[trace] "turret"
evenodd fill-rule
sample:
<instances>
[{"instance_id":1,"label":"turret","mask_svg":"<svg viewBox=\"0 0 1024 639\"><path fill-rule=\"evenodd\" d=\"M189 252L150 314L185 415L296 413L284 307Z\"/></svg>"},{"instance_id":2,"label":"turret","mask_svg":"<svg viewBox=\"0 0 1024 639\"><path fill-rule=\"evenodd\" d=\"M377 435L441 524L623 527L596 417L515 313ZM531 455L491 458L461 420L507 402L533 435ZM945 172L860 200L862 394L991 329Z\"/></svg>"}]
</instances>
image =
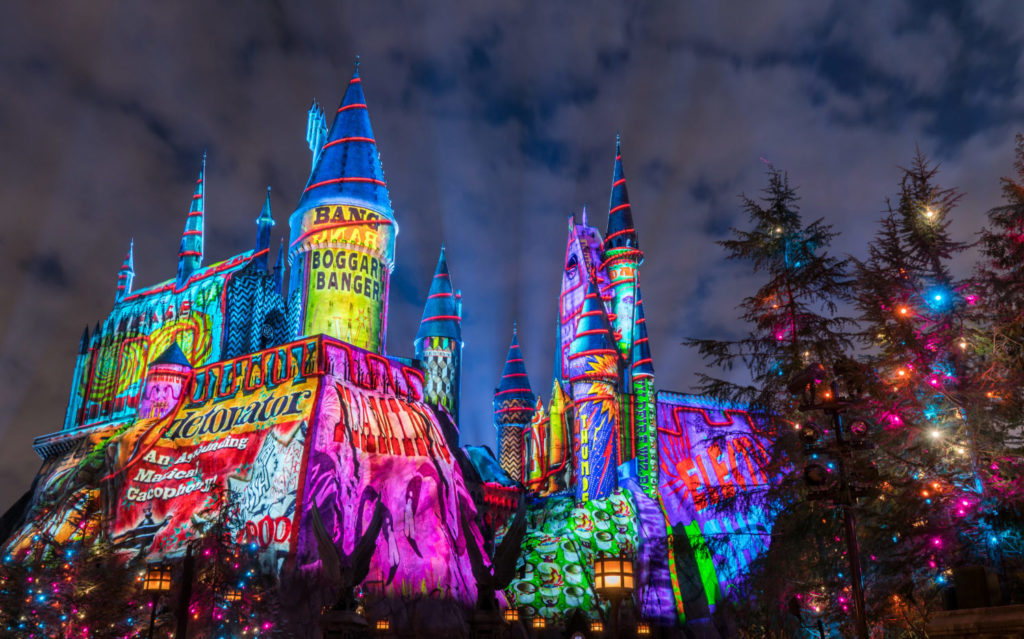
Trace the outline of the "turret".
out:
<instances>
[{"instance_id":1,"label":"turret","mask_svg":"<svg viewBox=\"0 0 1024 639\"><path fill-rule=\"evenodd\" d=\"M568 378L574 402L574 471L577 501L604 498L616 488L619 457L619 411L617 388L620 372L618 352L610 331L608 319L595 282L591 279L583 302L575 336L570 345Z\"/></svg>"},{"instance_id":2,"label":"turret","mask_svg":"<svg viewBox=\"0 0 1024 639\"><path fill-rule=\"evenodd\" d=\"M272 228L275 224L271 213L270 188L268 185L265 201L260 214L256 221L258 230L255 247L255 252L256 256L255 261L258 269L264 272L268 270L270 241Z\"/></svg>"},{"instance_id":3,"label":"turret","mask_svg":"<svg viewBox=\"0 0 1024 639\"><path fill-rule=\"evenodd\" d=\"M649 496L656 497L658 486L658 439L654 384L654 371L649 344L642 298L639 286L637 286L634 322L634 339L627 366L631 380L631 390L634 396L633 428L636 438L635 446L637 475L640 485Z\"/></svg>"},{"instance_id":4,"label":"turret","mask_svg":"<svg viewBox=\"0 0 1024 639\"><path fill-rule=\"evenodd\" d=\"M414 341L415 354L424 372L424 390L426 403L442 405L453 416L455 423L459 424L459 411L462 347L461 330L461 310L457 292L453 288L444 250L443 245L425 304L420 326Z\"/></svg>"},{"instance_id":5,"label":"turret","mask_svg":"<svg viewBox=\"0 0 1024 639\"><path fill-rule=\"evenodd\" d=\"M394 266L395 239L397 228L368 114L357 63L356 71L349 84L325 142L321 147L297 208L290 218L290 238L288 260L290 267L290 292L302 290L298 320L300 335L326 334L372 352L383 354L385 349L387 300L391 272Z\"/></svg>"},{"instance_id":6,"label":"turret","mask_svg":"<svg viewBox=\"0 0 1024 639\"><path fill-rule=\"evenodd\" d=\"M548 474L547 493L553 493L564 491L570 487L572 478L571 449L572 444L570 434L573 422L571 401L557 378L553 380L548 412L547 424L548 428L546 449Z\"/></svg>"},{"instance_id":7,"label":"turret","mask_svg":"<svg viewBox=\"0 0 1024 639\"><path fill-rule=\"evenodd\" d=\"M494 415L494 424L497 430L499 465L512 477L521 479L523 475L523 462L522 449L523 429L533 418L536 396L532 391L519 345L515 326L499 386L495 390L493 403Z\"/></svg>"},{"instance_id":8,"label":"turret","mask_svg":"<svg viewBox=\"0 0 1024 639\"><path fill-rule=\"evenodd\" d=\"M192 273L200 268L202 264L204 245L204 208L206 155L204 151L201 170L196 181L182 238L179 251L179 260L176 277L176 282L179 287L183 286L188 280Z\"/></svg>"},{"instance_id":9,"label":"turret","mask_svg":"<svg viewBox=\"0 0 1024 639\"><path fill-rule=\"evenodd\" d=\"M122 265L118 272L117 283L117 287L115 295L115 304L120 303L131 293L133 280L135 275L134 268L133 245L133 240L131 240L129 248Z\"/></svg>"},{"instance_id":10,"label":"turret","mask_svg":"<svg viewBox=\"0 0 1024 639\"><path fill-rule=\"evenodd\" d=\"M148 365L145 383L142 390L138 413L138 419L155 419L164 417L177 406L192 371L192 365L175 340L155 359Z\"/></svg>"},{"instance_id":11,"label":"turret","mask_svg":"<svg viewBox=\"0 0 1024 639\"><path fill-rule=\"evenodd\" d=\"M537 397L532 417L529 424L523 431L523 471L522 482L527 489L533 492L540 492L545 491L546 487L544 480L547 473L548 419L541 398Z\"/></svg>"},{"instance_id":12,"label":"turret","mask_svg":"<svg viewBox=\"0 0 1024 639\"><path fill-rule=\"evenodd\" d=\"M621 155L621 140L617 137L615 158L609 207L608 225L603 245L603 259L602 268L607 268L610 283L601 292L606 299L610 297L613 331L620 354L627 358L633 342L633 306L635 302L637 271L643 259L633 222Z\"/></svg>"}]
</instances>

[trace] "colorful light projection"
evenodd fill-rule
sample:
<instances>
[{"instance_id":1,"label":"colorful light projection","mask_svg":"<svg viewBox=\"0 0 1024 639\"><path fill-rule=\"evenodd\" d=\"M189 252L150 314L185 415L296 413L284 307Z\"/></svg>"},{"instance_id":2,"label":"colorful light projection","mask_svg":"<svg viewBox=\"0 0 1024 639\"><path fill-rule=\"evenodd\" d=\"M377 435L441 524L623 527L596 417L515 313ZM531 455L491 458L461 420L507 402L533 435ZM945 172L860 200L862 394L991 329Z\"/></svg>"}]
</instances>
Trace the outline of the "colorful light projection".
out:
<instances>
[{"instance_id":1,"label":"colorful light projection","mask_svg":"<svg viewBox=\"0 0 1024 639\"><path fill-rule=\"evenodd\" d=\"M51 541L58 546L93 537L101 527L104 505L98 481L106 469L102 443L117 432L113 426L89 433L81 439L73 449L64 455L52 457L45 461L37 476L36 488L22 526L14 532L4 548L3 555L19 556L28 549L41 555L47 552L46 542Z\"/></svg>"},{"instance_id":2,"label":"colorful light projection","mask_svg":"<svg viewBox=\"0 0 1024 639\"><path fill-rule=\"evenodd\" d=\"M380 356L331 341L324 344L328 364L311 439L308 465L302 491L304 505L297 557L299 565L312 569L319 556L310 525L309 507L315 504L341 551L350 553L378 502L386 505L387 515L365 585L377 594L394 598L392 614L403 614L401 600L417 597L453 600L468 604L475 602L476 588L466 544L483 544L478 530L465 522L474 520L476 510L457 463L446 442L435 413L423 403L423 378L420 372Z\"/></svg>"},{"instance_id":3,"label":"colorful light projection","mask_svg":"<svg viewBox=\"0 0 1024 639\"><path fill-rule=\"evenodd\" d=\"M683 526L691 540L691 546L710 549L714 554L709 558L698 552L696 558L709 604L715 605L742 573L745 567L768 542L771 525L763 509L754 507L742 512L718 512L714 506L723 494L743 488L751 489L768 484L762 469L767 456L766 445L760 434L763 428L748 411L718 404L708 398L664 392L657 394L657 407L660 471L659 489L670 527ZM706 543L713 537L716 543Z\"/></svg>"},{"instance_id":4,"label":"colorful light projection","mask_svg":"<svg viewBox=\"0 0 1024 639\"><path fill-rule=\"evenodd\" d=\"M292 271L290 291L303 290L301 330L304 335L324 334L379 354L384 354L389 278L394 265L396 226L357 66L323 145L314 148L314 166L296 211L290 218L289 263ZM322 139L322 117L314 118L312 110L307 135L309 142L319 144Z\"/></svg>"},{"instance_id":5,"label":"colorful light projection","mask_svg":"<svg viewBox=\"0 0 1024 639\"><path fill-rule=\"evenodd\" d=\"M282 362L282 368L291 374L285 382L276 383L249 356L195 371L193 396L200 395L202 401L191 401L188 395L167 416L140 420L107 445L108 464L114 470L108 478L118 502L112 528L114 543L161 556L180 554L189 541L203 535L205 528L221 515L213 497L216 488L224 488L238 510L239 537L275 551L279 559L288 553L294 534L295 496L301 471L306 431L319 380L306 377L303 368ZM203 380L218 379L222 381L213 397L203 394ZM223 370L252 371L244 376L225 378Z\"/></svg>"},{"instance_id":6,"label":"colorful light projection","mask_svg":"<svg viewBox=\"0 0 1024 639\"><path fill-rule=\"evenodd\" d=\"M645 618L670 623L678 616L668 568L668 545L663 517L656 502L640 494L640 502L631 490L614 491L606 498L575 505L572 496L561 494L533 501L528 508L528 529L517 565L517 578L512 581L506 593L511 606L519 607L525 616L539 615L557 623L578 609L592 618L600 618L600 608L608 605L597 597L593 587L593 561L597 553L637 557L637 590L634 597Z\"/></svg>"},{"instance_id":7,"label":"colorful light projection","mask_svg":"<svg viewBox=\"0 0 1024 639\"><path fill-rule=\"evenodd\" d=\"M570 364L569 354L570 346L577 333L577 326L590 279L590 273L602 262L602 247L600 235L597 229L586 225L586 215L584 211L584 223L578 226L572 217L569 218L569 234L559 301L559 341L561 353L560 366L560 376L566 379ZM607 272L599 269L596 273L599 285L603 285L607 280Z\"/></svg>"},{"instance_id":8,"label":"colorful light projection","mask_svg":"<svg viewBox=\"0 0 1024 639\"><path fill-rule=\"evenodd\" d=\"M306 298L302 323L303 335L313 335L322 333L377 353L383 352L384 332L386 328L386 299L395 246L395 229L393 221L383 214L363 207L351 206L318 206L302 213L299 223L293 226L292 250L296 253L293 258L303 262L307 279L305 285Z\"/></svg>"},{"instance_id":9,"label":"colorful light projection","mask_svg":"<svg viewBox=\"0 0 1024 639\"><path fill-rule=\"evenodd\" d=\"M620 407L616 388L620 373L618 353L608 329L606 315L594 281L589 286L582 306L575 337L570 348L568 373L574 400L574 463L576 482L576 498L580 501L606 497L617 485L617 476L620 459Z\"/></svg>"}]
</instances>

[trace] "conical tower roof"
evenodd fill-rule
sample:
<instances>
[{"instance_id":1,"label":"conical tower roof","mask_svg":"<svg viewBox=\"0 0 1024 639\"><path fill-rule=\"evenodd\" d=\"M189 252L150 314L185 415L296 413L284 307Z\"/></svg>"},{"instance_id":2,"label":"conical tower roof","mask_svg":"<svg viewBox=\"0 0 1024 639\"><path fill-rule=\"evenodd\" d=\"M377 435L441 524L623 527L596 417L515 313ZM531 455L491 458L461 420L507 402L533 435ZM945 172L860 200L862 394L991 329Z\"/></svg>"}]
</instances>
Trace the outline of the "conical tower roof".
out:
<instances>
[{"instance_id":1,"label":"conical tower roof","mask_svg":"<svg viewBox=\"0 0 1024 639\"><path fill-rule=\"evenodd\" d=\"M636 294L634 328L634 339L630 362L632 378L649 377L654 377L654 371L648 339L645 316L641 292L637 285Z\"/></svg>"},{"instance_id":2,"label":"conical tower roof","mask_svg":"<svg viewBox=\"0 0 1024 639\"><path fill-rule=\"evenodd\" d=\"M149 363L149 366L169 364L191 368L192 366L187 357L182 351L176 340L175 340L155 359Z\"/></svg>"},{"instance_id":3,"label":"conical tower roof","mask_svg":"<svg viewBox=\"0 0 1024 639\"><path fill-rule=\"evenodd\" d=\"M276 224L272 216L271 203L271 187L267 186L265 201L256 222L259 227L264 225L272 227Z\"/></svg>"},{"instance_id":4,"label":"conical tower roof","mask_svg":"<svg viewBox=\"0 0 1024 639\"><path fill-rule=\"evenodd\" d=\"M299 202L298 210L305 210L322 203L350 202L364 205L393 219L393 213L359 75L357 60L356 68L323 146L316 160L308 182Z\"/></svg>"},{"instance_id":5,"label":"conical tower roof","mask_svg":"<svg viewBox=\"0 0 1024 639\"><path fill-rule=\"evenodd\" d=\"M495 393L495 404L507 402L508 400L517 399L523 401L526 412L532 411L536 396L531 389L525 365L520 349L516 328L514 327L512 340L508 352L502 375Z\"/></svg>"},{"instance_id":6,"label":"conical tower roof","mask_svg":"<svg viewBox=\"0 0 1024 639\"><path fill-rule=\"evenodd\" d=\"M618 352L611 332L608 318L595 281L591 279L582 305L575 335L570 346L570 358L574 358Z\"/></svg>"},{"instance_id":7,"label":"conical tower roof","mask_svg":"<svg viewBox=\"0 0 1024 639\"><path fill-rule=\"evenodd\" d=\"M179 263L177 273L177 281L179 285L183 284L193 272L201 267L204 248L204 211L206 155L204 151L201 169L197 178L179 250Z\"/></svg>"},{"instance_id":8,"label":"conical tower roof","mask_svg":"<svg viewBox=\"0 0 1024 639\"><path fill-rule=\"evenodd\" d=\"M417 341L428 336L439 336L451 338L461 341L460 317L454 289L452 285L446 258L445 248L442 246L438 261L425 305L419 329L416 336Z\"/></svg>"},{"instance_id":9,"label":"conical tower roof","mask_svg":"<svg viewBox=\"0 0 1024 639\"><path fill-rule=\"evenodd\" d=\"M609 208L608 226L604 242L604 250L623 249L639 250L639 244L633 222L621 155L621 140L617 135L616 154L613 172L613 177Z\"/></svg>"}]
</instances>

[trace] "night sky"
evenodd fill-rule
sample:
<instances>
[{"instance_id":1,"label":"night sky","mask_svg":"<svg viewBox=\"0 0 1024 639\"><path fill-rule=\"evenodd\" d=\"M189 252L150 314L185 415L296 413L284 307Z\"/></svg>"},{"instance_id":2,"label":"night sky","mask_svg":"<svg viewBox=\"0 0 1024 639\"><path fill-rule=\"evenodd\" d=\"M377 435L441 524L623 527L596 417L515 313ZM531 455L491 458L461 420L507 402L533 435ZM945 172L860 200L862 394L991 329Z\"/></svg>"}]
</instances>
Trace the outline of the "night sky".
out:
<instances>
[{"instance_id":1,"label":"night sky","mask_svg":"<svg viewBox=\"0 0 1024 639\"><path fill-rule=\"evenodd\" d=\"M646 262L640 273L659 388L688 392L701 365L682 338L738 335L735 304L757 283L713 243L744 222L737 195L762 189L767 161L788 172L801 191L804 219L823 217L843 232L834 251L861 256L915 146L942 164L940 182L967 192L951 227L955 239L970 241L998 196L998 178L1011 171L1013 134L1024 127L1024 2L845 2L625 2L242 2L204 1L10 3L0 24L0 274L0 512L28 488L39 463L31 439L61 428L81 328L106 317L112 307L117 270L134 236L137 289L174 277L178 244L203 149L208 149L206 264L252 248L265 187L271 185L276 247L308 176L311 158L305 141L306 111L314 97L331 113L346 88L356 54L400 232L390 302L388 353L408 357L440 246L446 243L453 282L464 293L463 443L492 445L491 402L516 317L531 384L548 400L556 304L569 216L587 206L592 225L605 229L616 132L620 132L633 213Z\"/></svg>"}]
</instances>

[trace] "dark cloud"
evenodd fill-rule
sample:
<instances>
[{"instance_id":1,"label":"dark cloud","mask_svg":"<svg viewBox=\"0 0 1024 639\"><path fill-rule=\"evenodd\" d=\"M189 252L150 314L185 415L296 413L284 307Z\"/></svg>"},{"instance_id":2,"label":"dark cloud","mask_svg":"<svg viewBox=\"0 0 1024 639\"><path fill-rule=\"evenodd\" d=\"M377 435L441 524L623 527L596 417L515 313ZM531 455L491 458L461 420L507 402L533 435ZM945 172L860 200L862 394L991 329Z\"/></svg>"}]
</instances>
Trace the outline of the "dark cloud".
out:
<instances>
[{"instance_id":1,"label":"dark cloud","mask_svg":"<svg viewBox=\"0 0 1024 639\"><path fill-rule=\"evenodd\" d=\"M944 163L940 179L967 192L951 227L958 239L970 240L998 196L998 177L1011 170L1013 134L1024 119L1024 6L1017 2L949 3L903 0L854 3L751 0L737 3L550 3L284 2L123 4L100 0L51 8L41 2L9 7L0 26L0 140L0 202L4 207L0 267L11 276L0 289L0 472L11 478L0 489L0 509L19 497L39 462L29 454L32 438L59 428L81 327L109 313L118 268L130 238L135 237L137 286L148 286L172 277L193 180L203 149L209 149L206 252L211 262L251 248L266 185L271 184L277 242L308 176L310 156L305 140L306 110L314 96L330 110L342 97L356 54L400 229L388 328L389 352L408 357L440 245L446 243L453 281L464 293L463 440L493 445L490 404L516 316L532 385L546 396L552 362L554 315L569 214L587 205L592 224L604 227L616 131L621 131L633 210L646 260L640 274L660 388L687 391L702 363L678 344L686 336L738 336L736 304L757 284L740 266L726 262L716 241L745 220L738 194L758 195L765 182L763 158L789 173L808 219L823 217L841 231L835 252L861 255L898 174L918 146Z\"/></svg>"},{"instance_id":2,"label":"dark cloud","mask_svg":"<svg viewBox=\"0 0 1024 639\"><path fill-rule=\"evenodd\" d=\"M66 290L70 288L70 278L58 255L54 254L47 254L43 255L35 255L20 261L18 265L23 272L40 284L57 289Z\"/></svg>"}]
</instances>

